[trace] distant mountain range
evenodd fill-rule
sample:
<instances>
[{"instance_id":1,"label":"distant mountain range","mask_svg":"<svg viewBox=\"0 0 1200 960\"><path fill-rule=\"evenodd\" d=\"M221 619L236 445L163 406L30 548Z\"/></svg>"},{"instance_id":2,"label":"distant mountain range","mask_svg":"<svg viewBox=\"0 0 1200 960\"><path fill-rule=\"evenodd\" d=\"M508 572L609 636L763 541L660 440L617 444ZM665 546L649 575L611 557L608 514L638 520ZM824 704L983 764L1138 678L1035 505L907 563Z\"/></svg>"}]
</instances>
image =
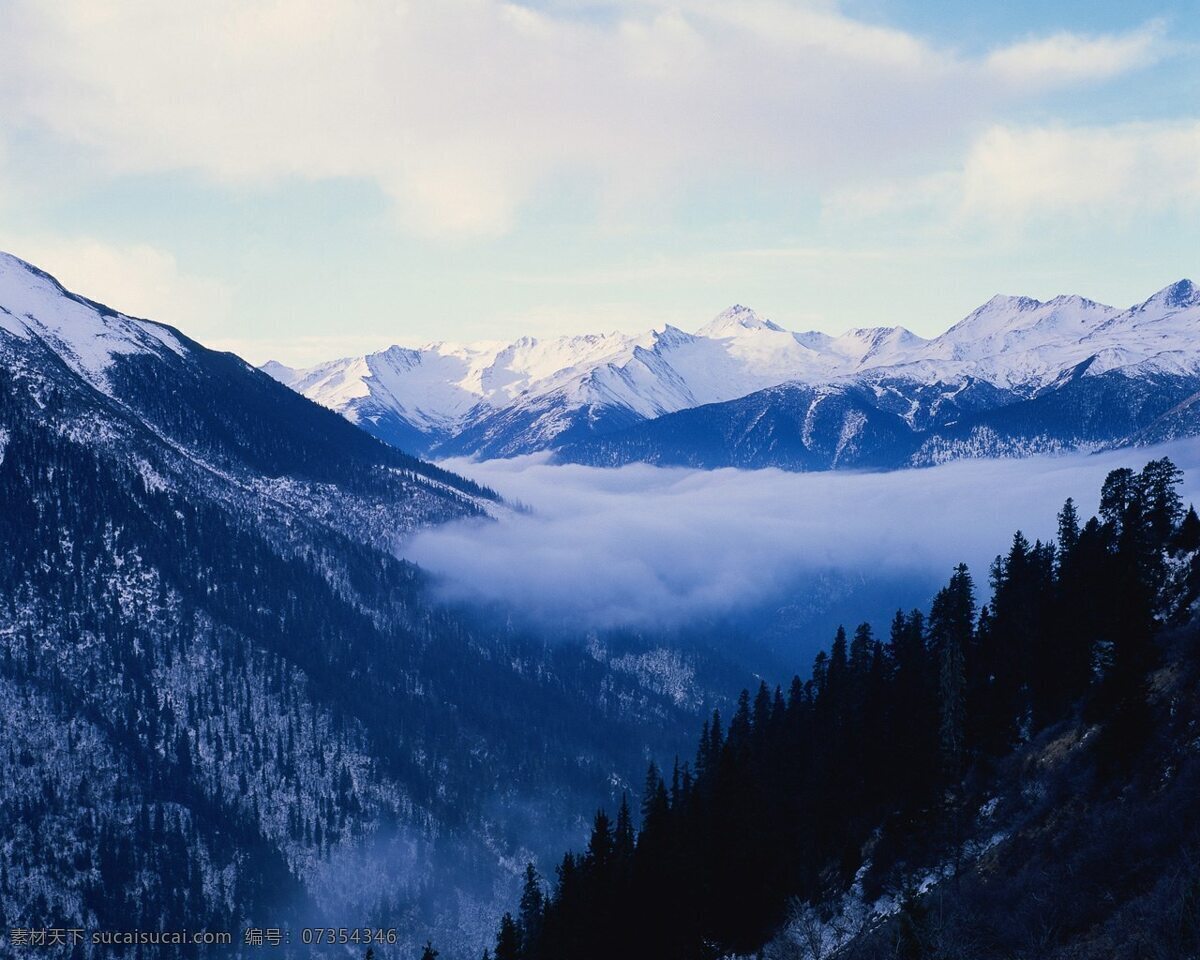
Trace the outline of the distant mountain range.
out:
<instances>
[{"instance_id":1,"label":"distant mountain range","mask_svg":"<svg viewBox=\"0 0 1200 960\"><path fill-rule=\"evenodd\" d=\"M418 349L396 348L300 370L270 362L265 372L397 447L426 456L505 457L550 450L559 460L604 465L638 461L699 466L779 467L799 470L924 465L962 457L997 456L1153 442L1200 433L1200 295L1190 280L1180 280L1125 311L1073 295L1047 301L998 295L935 339L924 339L901 327L859 328L837 337L818 332L792 333L743 306L731 307L693 335L671 326L639 336L614 334L467 344L435 343Z\"/></svg>"}]
</instances>

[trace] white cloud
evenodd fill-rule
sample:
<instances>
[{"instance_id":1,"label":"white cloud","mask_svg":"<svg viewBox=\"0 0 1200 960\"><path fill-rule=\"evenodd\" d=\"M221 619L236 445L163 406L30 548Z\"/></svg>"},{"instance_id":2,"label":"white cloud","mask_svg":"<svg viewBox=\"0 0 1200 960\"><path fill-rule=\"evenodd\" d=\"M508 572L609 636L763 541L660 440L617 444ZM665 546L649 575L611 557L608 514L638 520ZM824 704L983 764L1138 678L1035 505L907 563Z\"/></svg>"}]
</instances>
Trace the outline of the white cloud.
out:
<instances>
[{"instance_id":1,"label":"white cloud","mask_svg":"<svg viewBox=\"0 0 1200 960\"><path fill-rule=\"evenodd\" d=\"M1136 124L1105 128L1050 128L1016 129L997 127L984 134L969 151L963 171L961 193L962 213L1010 222L1038 216L1142 214L1181 204L1192 205L1200 201L1200 121L1181 123Z\"/></svg>"},{"instance_id":2,"label":"white cloud","mask_svg":"<svg viewBox=\"0 0 1200 960\"><path fill-rule=\"evenodd\" d=\"M1061 33L1045 38L1036 38L996 50L985 60L985 69L1006 82L1022 86L1038 86L1104 79L1152 64L1162 56L1165 25L1160 21L1153 21L1128 34L1085 37L1069 33Z\"/></svg>"},{"instance_id":3,"label":"white cloud","mask_svg":"<svg viewBox=\"0 0 1200 960\"><path fill-rule=\"evenodd\" d=\"M881 64L915 70L955 66L949 55L941 54L917 37L897 29L877 26L854 20L837 12L836 7L828 4L798 4L769 0L748 0L735 4L710 0L693 4L691 9L702 12L717 22L742 30L764 43L793 51L823 51L839 57L873 66Z\"/></svg>"},{"instance_id":4,"label":"white cloud","mask_svg":"<svg viewBox=\"0 0 1200 960\"><path fill-rule=\"evenodd\" d=\"M184 274L171 253L144 244L116 245L89 238L30 238L0 233L0 248L30 262L52 274L68 289L128 314L175 325L189 335L206 342L208 333L219 329L229 312L229 291L216 280Z\"/></svg>"},{"instance_id":5,"label":"white cloud","mask_svg":"<svg viewBox=\"0 0 1200 960\"><path fill-rule=\"evenodd\" d=\"M995 52L986 61L961 58L906 32L859 22L828 2L615 3L606 16L584 17L492 0L372 0L334 4L311 0L220 0L192 3L11 0L0 40L0 120L46 128L64 141L91 149L111 172L195 170L223 181L254 182L293 178L371 178L391 196L405 225L437 235L499 234L510 228L532 196L563 177L583 178L604 200L630 203L681 184L702 187L720 175L769 176L808 187L858 177L959 138L1011 93L1013 71L1041 82L1100 78L1140 65L1159 41L1153 30L1095 40L1061 36Z\"/></svg>"},{"instance_id":6,"label":"white cloud","mask_svg":"<svg viewBox=\"0 0 1200 960\"><path fill-rule=\"evenodd\" d=\"M972 142L959 169L904 179L888 179L832 191L823 203L827 220L852 222L878 218L905 218L917 212L938 231L974 226L1016 232L1031 222L1046 223L1058 220L1109 223L1163 213L1195 214L1200 206L1200 120L1174 122L1139 123L1105 127L990 127Z\"/></svg>"},{"instance_id":7,"label":"white cloud","mask_svg":"<svg viewBox=\"0 0 1200 960\"><path fill-rule=\"evenodd\" d=\"M533 617L598 626L672 624L743 610L768 601L809 604L814 584L834 575L860 581L942 583L955 563L967 561L983 589L989 560L1004 549L1018 528L1031 539L1054 537L1057 510L1070 495L1087 516L1095 510L1105 473L1121 465L1139 468L1152 457L1168 453L1188 472L1185 499L1200 500L1200 446L1188 441L1158 450L1135 449L1102 454L992 461L965 461L928 469L881 473L751 471L664 469L639 464L615 469L547 465L538 457L480 463L457 461L449 465L534 509L499 521L448 524L417 535L404 554L441 577L444 590L452 598L504 603Z\"/></svg>"}]
</instances>

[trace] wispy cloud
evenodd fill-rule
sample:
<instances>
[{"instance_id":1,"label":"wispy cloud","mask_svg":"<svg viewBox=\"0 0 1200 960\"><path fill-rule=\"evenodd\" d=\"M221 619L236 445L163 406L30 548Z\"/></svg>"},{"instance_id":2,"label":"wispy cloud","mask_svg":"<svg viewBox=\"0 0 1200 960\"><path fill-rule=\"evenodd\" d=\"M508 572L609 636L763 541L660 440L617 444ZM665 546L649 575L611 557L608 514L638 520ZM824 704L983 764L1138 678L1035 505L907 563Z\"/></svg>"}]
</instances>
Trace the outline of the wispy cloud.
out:
<instances>
[{"instance_id":1,"label":"wispy cloud","mask_svg":"<svg viewBox=\"0 0 1200 960\"><path fill-rule=\"evenodd\" d=\"M1115 35L1085 36L1064 32L1041 38L1033 38L995 50L984 60L984 69L1010 85L1036 87L1102 80L1153 64L1166 54L1166 24L1159 20L1154 20L1131 32Z\"/></svg>"},{"instance_id":2,"label":"wispy cloud","mask_svg":"<svg viewBox=\"0 0 1200 960\"><path fill-rule=\"evenodd\" d=\"M582 17L560 7L540 10L498 0L248 3L230 0L201 4L12 1L0 40L0 117L12 124L31 125L88 150L111 172L198 171L219 181L256 183L351 177L373 180L390 196L405 227L449 236L495 235L510 229L538 191L564 177L591 184L605 202L633 203L669 190L706 189L715 176L772 176L783 182L834 183L868 174L939 143L952 145L1000 104L1050 85L1104 79L1152 62L1162 41L1162 28L1153 23L1125 35L1091 38L1063 34L1026 41L972 60L905 31L857 20L827 2L610 3L604 16Z\"/></svg>"},{"instance_id":3,"label":"wispy cloud","mask_svg":"<svg viewBox=\"0 0 1200 960\"><path fill-rule=\"evenodd\" d=\"M996 125L985 130L972 142L959 168L907 178L880 180L833 191L825 199L824 214L827 221L844 222L911 218L916 213L931 232L977 227L1010 231L1015 235L1030 222L1107 222L1164 213L1192 215L1200 208L1200 120L1188 120L1085 127L1051 126L1020 127Z\"/></svg>"}]
</instances>

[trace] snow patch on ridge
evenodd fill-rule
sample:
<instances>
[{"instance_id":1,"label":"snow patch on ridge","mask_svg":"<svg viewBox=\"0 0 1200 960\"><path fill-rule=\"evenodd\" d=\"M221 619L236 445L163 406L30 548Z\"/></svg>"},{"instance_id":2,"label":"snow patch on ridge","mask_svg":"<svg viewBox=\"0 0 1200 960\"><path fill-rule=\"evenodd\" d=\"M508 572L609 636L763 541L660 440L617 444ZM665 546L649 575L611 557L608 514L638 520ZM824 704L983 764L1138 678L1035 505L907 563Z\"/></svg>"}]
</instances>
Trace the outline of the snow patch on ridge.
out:
<instances>
[{"instance_id":1,"label":"snow patch on ridge","mask_svg":"<svg viewBox=\"0 0 1200 960\"><path fill-rule=\"evenodd\" d=\"M129 317L70 293L48 274L9 254L0 253L0 300L5 306L0 312L0 329L25 340L32 338L41 340L73 370L102 392L109 392L107 372L117 355L159 354L164 348L183 356L185 349L177 338L161 325Z\"/></svg>"}]
</instances>

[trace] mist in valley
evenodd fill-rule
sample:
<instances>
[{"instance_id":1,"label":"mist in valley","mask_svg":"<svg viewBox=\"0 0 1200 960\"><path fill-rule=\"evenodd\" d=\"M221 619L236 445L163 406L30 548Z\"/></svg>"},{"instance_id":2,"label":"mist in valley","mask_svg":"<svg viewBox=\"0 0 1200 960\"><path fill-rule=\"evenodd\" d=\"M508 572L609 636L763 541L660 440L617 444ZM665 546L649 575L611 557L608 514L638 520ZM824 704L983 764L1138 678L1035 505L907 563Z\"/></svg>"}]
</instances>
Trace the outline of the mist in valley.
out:
<instances>
[{"instance_id":1,"label":"mist in valley","mask_svg":"<svg viewBox=\"0 0 1200 960\"><path fill-rule=\"evenodd\" d=\"M484 462L457 460L445 465L493 488L523 508L505 512L498 521L465 520L421 531L404 547L404 555L432 573L443 599L505 610L517 621L562 635L583 637L590 631L632 630L678 636L699 631L729 637L728 643L763 641L799 670L839 624L865 620L883 628L896 609L925 606L959 561L970 565L981 597L986 595L989 564L1019 529L1031 540L1055 536L1056 514L1069 496L1085 517L1095 513L1104 476L1117 467L1139 468L1154 457L1168 455L1185 471L1184 502L1200 500L1200 443L1190 439L1161 447L1007 460L961 461L925 469L873 473L700 470L633 465L612 469L552 464L543 455Z\"/></svg>"}]
</instances>

